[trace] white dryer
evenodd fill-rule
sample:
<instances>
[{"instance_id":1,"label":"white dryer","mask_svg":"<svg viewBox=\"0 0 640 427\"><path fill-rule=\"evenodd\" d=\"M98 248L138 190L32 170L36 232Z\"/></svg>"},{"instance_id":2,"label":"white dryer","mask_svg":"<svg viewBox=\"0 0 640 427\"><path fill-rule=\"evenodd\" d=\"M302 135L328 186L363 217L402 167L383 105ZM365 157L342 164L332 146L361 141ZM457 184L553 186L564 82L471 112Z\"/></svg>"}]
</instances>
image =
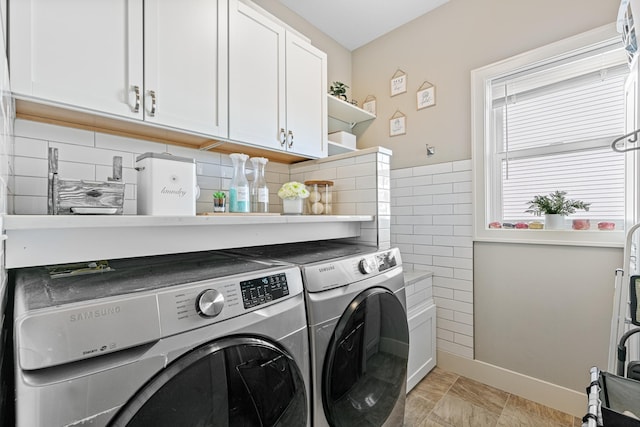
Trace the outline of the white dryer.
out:
<instances>
[{"instance_id":1,"label":"white dryer","mask_svg":"<svg viewBox=\"0 0 640 427\"><path fill-rule=\"evenodd\" d=\"M409 333L407 321L405 286L400 252L397 248L382 250L368 246L351 244L341 241L320 241L304 243L276 245L242 249L235 252L257 258L286 261L299 265L303 273L312 362L312 424L317 427L351 427L356 426L379 427L393 427L402 426L404 418L409 342Z\"/></svg>"},{"instance_id":2,"label":"white dryer","mask_svg":"<svg viewBox=\"0 0 640 427\"><path fill-rule=\"evenodd\" d=\"M208 252L110 261L101 272L85 274L83 270L39 267L16 272L14 340L15 346L16 420L17 427L94 426L284 426L310 426L308 405L309 387L309 351L301 274L297 267L242 259L217 252Z\"/></svg>"}]
</instances>

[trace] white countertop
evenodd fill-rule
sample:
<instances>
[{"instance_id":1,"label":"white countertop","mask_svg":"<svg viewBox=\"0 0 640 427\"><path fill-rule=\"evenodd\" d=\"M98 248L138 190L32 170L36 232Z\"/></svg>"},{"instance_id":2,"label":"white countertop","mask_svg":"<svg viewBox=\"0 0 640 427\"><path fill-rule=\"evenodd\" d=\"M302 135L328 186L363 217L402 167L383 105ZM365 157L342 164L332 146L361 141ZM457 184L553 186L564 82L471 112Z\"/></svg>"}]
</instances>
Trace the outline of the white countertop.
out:
<instances>
[{"instance_id":1,"label":"white countertop","mask_svg":"<svg viewBox=\"0 0 640 427\"><path fill-rule=\"evenodd\" d=\"M146 216L77 215L73 216L27 215L5 215L3 219L6 238L5 259L6 267L11 268L119 258L224 249L236 247L355 237L360 236L360 223L373 221L374 217L370 215L289 215L224 214L220 215L170 217Z\"/></svg>"}]
</instances>

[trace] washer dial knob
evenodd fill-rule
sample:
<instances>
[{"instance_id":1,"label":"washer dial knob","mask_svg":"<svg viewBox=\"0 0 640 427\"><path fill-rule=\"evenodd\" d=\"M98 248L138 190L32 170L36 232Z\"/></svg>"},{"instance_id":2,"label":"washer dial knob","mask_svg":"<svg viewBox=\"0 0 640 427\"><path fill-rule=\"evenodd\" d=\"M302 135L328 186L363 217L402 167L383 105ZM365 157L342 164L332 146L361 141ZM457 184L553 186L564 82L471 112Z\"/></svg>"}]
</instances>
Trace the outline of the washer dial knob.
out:
<instances>
[{"instance_id":1,"label":"washer dial knob","mask_svg":"<svg viewBox=\"0 0 640 427\"><path fill-rule=\"evenodd\" d=\"M362 274L370 274L373 270L373 268L366 258L364 258L359 261L359 269Z\"/></svg>"},{"instance_id":2,"label":"washer dial knob","mask_svg":"<svg viewBox=\"0 0 640 427\"><path fill-rule=\"evenodd\" d=\"M212 318L218 315L222 310L224 306L224 297L221 293L214 289L206 289L196 298L196 309L199 315L206 318Z\"/></svg>"}]
</instances>

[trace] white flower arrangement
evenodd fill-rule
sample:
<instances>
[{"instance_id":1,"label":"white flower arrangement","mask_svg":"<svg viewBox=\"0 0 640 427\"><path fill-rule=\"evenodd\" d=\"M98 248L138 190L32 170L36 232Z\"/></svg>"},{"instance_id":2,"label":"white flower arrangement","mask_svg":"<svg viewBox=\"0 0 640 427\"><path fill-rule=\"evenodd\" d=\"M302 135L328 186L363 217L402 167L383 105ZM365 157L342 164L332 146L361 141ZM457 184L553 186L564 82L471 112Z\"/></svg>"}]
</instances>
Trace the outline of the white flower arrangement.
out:
<instances>
[{"instance_id":1,"label":"white flower arrangement","mask_svg":"<svg viewBox=\"0 0 640 427\"><path fill-rule=\"evenodd\" d=\"M303 183L293 181L283 184L282 186L278 191L278 196L282 199L294 199L299 198L303 199L309 197L310 194Z\"/></svg>"}]
</instances>

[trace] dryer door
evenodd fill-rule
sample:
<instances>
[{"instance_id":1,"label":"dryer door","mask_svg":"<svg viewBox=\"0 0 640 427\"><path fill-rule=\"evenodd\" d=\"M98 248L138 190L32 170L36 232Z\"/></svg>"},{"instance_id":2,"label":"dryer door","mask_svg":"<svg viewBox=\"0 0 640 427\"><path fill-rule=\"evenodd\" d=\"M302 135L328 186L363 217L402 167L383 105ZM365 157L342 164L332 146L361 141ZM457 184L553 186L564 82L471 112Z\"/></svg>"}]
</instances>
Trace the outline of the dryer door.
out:
<instances>
[{"instance_id":1,"label":"dryer door","mask_svg":"<svg viewBox=\"0 0 640 427\"><path fill-rule=\"evenodd\" d=\"M263 426L305 426L307 422L307 400L305 386L299 369L292 358L277 346L258 338L229 338L202 346L183 356L161 371L126 404L122 407L109 426L147 427L152 426L156 427Z\"/></svg>"},{"instance_id":2,"label":"dryer door","mask_svg":"<svg viewBox=\"0 0 640 427\"><path fill-rule=\"evenodd\" d=\"M382 288L372 288L361 293L353 300L338 322L329 345L325 359L322 382L323 403L327 420L331 426L344 426L365 425L369 426L402 425L406 384L409 337L406 314L402 304L392 292Z\"/></svg>"}]
</instances>

